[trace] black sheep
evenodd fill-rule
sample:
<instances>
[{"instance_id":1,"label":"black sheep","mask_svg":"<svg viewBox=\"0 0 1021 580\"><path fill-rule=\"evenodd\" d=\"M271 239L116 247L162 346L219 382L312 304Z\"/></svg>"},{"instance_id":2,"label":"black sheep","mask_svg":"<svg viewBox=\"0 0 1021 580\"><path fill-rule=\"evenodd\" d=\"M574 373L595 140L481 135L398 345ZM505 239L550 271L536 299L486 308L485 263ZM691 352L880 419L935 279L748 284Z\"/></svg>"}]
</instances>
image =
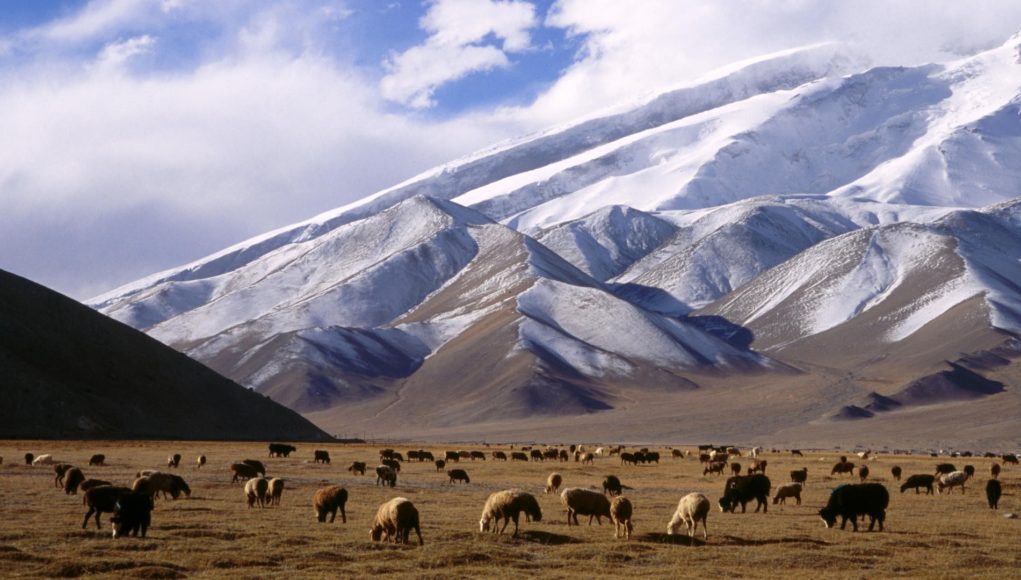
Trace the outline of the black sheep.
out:
<instances>
[{"instance_id":1,"label":"black sheep","mask_svg":"<svg viewBox=\"0 0 1021 580\"><path fill-rule=\"evenodd\" d=\"M770 494L771 482L765 475L761 474L732 477L727 480L723 497L717 502L722 512L735 512L737 504L741 505L743 514L746 510L746 504L754 498L757 502L755 513L761 508L765 514L768 509L768 499Z\"/></svg>"},{"instance_id":2,"label":"black sheep","mask_svg":"<svg viewBox=\"0 0 1021 580\"><path fill-rule=\"evenodd\" d=\"M914 488L917 495L919 492L919 488L923 487L927 489L927 495L933 494L933 485L935 477L929 474L916 474L909 477L901 487L901 494L910 488Z\"/></svg>"},{"instance_id":3,"label":"black sheep","mask_svg":"<svg viewBox=\"0 0 1021 580\"><path fill-rule=\"evenodd\" d=\"M877 483L849 484L838 486L832 493L826 506L818 512L828 528L832 528L837 518L841 518L841 529L845 529L846 522L851 521L854 531L858 531L857 521L858 515L868 515L870 519L869 531L873 530L875 523L878 522L880 531L884 530L885 511L889 503L889 493L883 485Z\"/></svg>"},{"instance_id":4,"label":"black sheep","mask_svg":"<svg viewBox=\"0 0 1021 580\"><path fill-rule=\"evenodd\" d=\"M1002 494L1002 490L1000 482L995 479L991 479L987 482L986 489L986 493L988 504L991 509L998 509L998 502Z\"/></svg>"}]
</instances>

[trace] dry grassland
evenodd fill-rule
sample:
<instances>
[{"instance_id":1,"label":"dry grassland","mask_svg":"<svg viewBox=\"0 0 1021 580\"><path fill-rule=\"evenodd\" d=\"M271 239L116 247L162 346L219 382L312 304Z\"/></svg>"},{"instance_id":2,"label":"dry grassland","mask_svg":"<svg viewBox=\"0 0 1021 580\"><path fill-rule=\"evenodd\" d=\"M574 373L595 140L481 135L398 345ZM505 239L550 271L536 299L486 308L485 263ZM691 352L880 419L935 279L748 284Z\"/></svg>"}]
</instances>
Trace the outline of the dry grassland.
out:
<instances>
[{"instance_id":1,"label":"dry grassland","mask_svg":"<svg viewBox=\"0 0 1021 580\"><path fill-rule=\"evenodd\" d=\"M267 458L266 444L208 442L102 442L0 441L0 507L0 577L235 577L286 578L351 577L381 574L428 578L513 577L576 578L598 576L669 577L931 577L1020 577L1021 569L1021 519L1004 518L1006 512L1020 513L1021 468L1007 465L1000 477L1005 489L998 512L987 508L983 491L993 460L980 458L937 459L926 456L884 456L869 462L873 481L885 483L892 493L885 533L826 529L816 514L839 479L827 476L838 453L807 453L805 458L766 453L773 486L789 481L789 470L808 466L809 478L802 505L769 505L769 514L721 514L715 506L725 478L704 475L697 459L673 460L666 451L659 465L623 467L617 458L599 458L593 467L577 463L461 462L472 478L471 485L453 485L429 463L405 462L395 490L376 487L374 476L352 476L344 470L353 459L376 465L378 445L300 445L290 458ZM82 467L86 475L128 486L140 468L165 468L167 454L180 453L185 457L178 471L193 488L191 499L158 502L148 537L111 539L107 513L101 530L80 528L85 511L81 496L68 496L54 488L52 468L23 466L24 452L51 453L55 459ZM624 491L635 505L635 537L629 542L614 539L612 523L568 528L559 498L541 494L550 471L563 473L565 486L600 486L603 475L616 473L631 490ZM520 539L477 532L482 504L492 491L518 486L536 494L543 509L543 521L523 524ZM367 531L378 504L397 495L411 499L421 512L425 547L373 544ZM931 473L937 461L976 465L977 474L964 495L934 496L899 493L888 468L899 464L906 474ZM288 483L280 508L248 509L240 485L230 483L229 463L246 458L262 459L270 476L284 477ZM665 528L680 497L692 491L704 492L713 500L708 542L665 536ZM325 483L340 483L349 489L348 523L317 524L310 504L314 489ZM311 464L313 448L329 449L332 465ZM87 467L92 453L105 453L108 466ZM194 468L194 459L204 453L210 461L201 471ZM429 443L421 447L440 455L446 447ZM508 447L446 446L489 451ZM403 453L419 445L392 445Z\"/></svg>"}]
</instances>

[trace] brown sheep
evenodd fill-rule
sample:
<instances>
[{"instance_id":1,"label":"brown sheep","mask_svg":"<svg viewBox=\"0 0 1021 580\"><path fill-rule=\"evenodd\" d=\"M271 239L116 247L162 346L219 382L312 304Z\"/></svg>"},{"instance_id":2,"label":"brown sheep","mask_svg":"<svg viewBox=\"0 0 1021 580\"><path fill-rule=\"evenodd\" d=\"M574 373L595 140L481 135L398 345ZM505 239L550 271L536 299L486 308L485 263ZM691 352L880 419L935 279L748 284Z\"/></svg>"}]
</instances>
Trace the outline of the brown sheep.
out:
<instances>
[{"instance_id":1,"label":"brown sheep","mask_svg":"<svg viewBox=\"0 0 1021 580\"><path fill-rule=\"evenodd\" d=\"M765 474L768 463L768 461L764 459L755 459L752 465L749 469L749 474L756 473L756 472L760 473Z\"/></svg>"},{"instance_id":2,"label":"brown sheep","mask_svg":"<svg viewBox=\"0 0 1021 580\"><path fill-rule=\"evenodd\" d=\"M900 481L902 473L902 470L900 466L899 466L894 465L891 469L891 473L893 477L896 481Z\"/></svg>"},{"instance_id":3,"label":"brown sheep","mask_svg":"<svg viewBox=\"0 0 1021 580\"><path fill-rule=\"evenodd\" d=\"M853 462L844 461L840 461L834 465L831 471L831 475L840 474L847 474L853 476L855 465Z\"/></svg>"},{"instance_id":4,"label":"brown sheep","mask_svg":"<svg viewBox=\"0 0 1021 580\"><path fill-rule=\"evenodd\" d=\"M434 461L435 467L437 472L442 471L445 467L446 465L446 461L442 459L439 459Z\"/></svg>"},{"instance_id":5,"label":"brown sheep","mask_svg":"<svg viewBox=\"0 0 1021 580\"><path fill-rule=\"evenodd\" d=\"M997 479L1001 471L1001 468L999 464L993 464L991 467L991 476L993 479Z\"/></svg>"},{"instance_id":6,"label":"brown sheep","mask_svg":"<svg viewBox=\"0 0 1021 580\"><path fill-rule=\"evenodd\" d=\"M562 477L560 473L553 472L548 476L545 491L546 494L557 494L562 483Z\"/></svg>"},{"instance_id":7,"label":"brown sheep","mask_svg":"<svg viewBox=\"0 0 1021 580\"><path fill-rule=\"evenodd\" d=\"M517 538L520 513L525 512L527 517L534 521L541 521L542 515L539 505L535 497L519 489L511 489L493 493L489 496L483 510L479 524L481 533L489 530L490 521L494 522L492 532L502 534L511 520L515 523L513 536ZM502 518L505 523L500 528L499 523Z\"/></svg>"},{"instance_id":8,"label":"brown sheep","mask_svg":"<svg viewBox=\"0 0 1021 580\"><path fill-rule=\"evenodd\" d=\"M231 465L231 470L233 475L231 483L235 483L244 480L250 479L259 476L259 471L254 467L245 463L235 463Z\"/></svg>"},{"instance_id":9,"label":"brown sheep","mask_svg":"<svg viewBox=\"0 0 1021 580\"><path fill-rule=\"evenodd\" d=\"M100 518L101 513L113 513L117 500L121 494L127 494L132 493L131 489L123 487L105 486L98 486L86 491L84 495L83 501L89 508L86 514L81 527L85 529L92 514L95 514L95 518L97 529L101 529Z\"/></svg>"},{"instance_id":10,"label":"brown sheep","mask_svg":"<svg viewBox=\"0 0 1021 580\"><path fill-rule=\"evenodd\" d=\"M459 481L469 485L470 479L468 475L465 470L461 469L454 469L446 471L449 478L449 483L452 484Z\"/></svg>"},{"instance_id":11,"label":"brown sheep","mask_svg":"<svg viewBox=\"0 0 1021 580\"><path fill-rule=\"evenodd\" d=\"M741 470L742 468L741 464L737 462L733 462L730 466L732 474L736 476L741 474ZM749 467L749 472L750 474L753 468Z\"/></svg>"},{"instance_id":12,"label":"brown sheep","mask_svg":"<svg viewBox=\"0 0 1021 580\"><path fill-rule=\"evenodd\" d=\"M107 481L96 479L87 479L80 483L77 489L84 494L84 493L93 488L98 487L104 485L111 485L111 483Z\"/></svg>"},{"instance_id":13,"label":"brown sheep","mask_svg":"<svg viewBox=\"0 0 1021 580\"><path fill-rule=\"evenodd\" d=\"M725 462L715 462L709 464L704 468L703 475L712 474L723 475L727 465Z\"/></svg>"},{"instance_id":14,"label":"brown sheep","mask_svg":"<svg viewBox=\"0 0 1021 580\"><path fill-rule=\"evenodd\" d=\"M54 482L56 488L64 488L64 479L67 472L74 467L70 464L62 463L53 465L55 476Z\"/></svg>"},{"instance_id":15,"label":"brown sheep","mask_svg":"<svg viewBox=\"0 0 1021 580\"><path fill-rule=\"evenodd\" d=\"M178 468L181 458L181 454L174 454L168 457L167 466L171 468Z\"/></svg>"},{"instance_id":16,"label":"brown sheep","mask_svg":"<svg viewBox=\"0 0 1021 580\"><path fill-rule=\"evenodd\" d=\"M630 540L633 529L632 517L633 513L633 507L629 499L622 496L616 496L610 504L610 515L615 527L615 538L621 537L621 528L623 528L624 536L627 540Z\"/></svg>"},{"instance_id":17,"label":"brown sheep","mask_svg":"<svg viewBox=\"0 0 1021 580\"><path fill-rule=\"evenodd\" d=\"M187 484L184 479L176 475L158 472L155 472L148 475L138 478L132 486L134 491L138 492L147 493L154 498L157 493L162 493L164 500L169 493L174 500L178 499L183 492L186 497L190 497L190 488Z\"/></svg>"},{"instance_id":18,"label":"brown sheep","mask_svg":"<svg viewBox=\"0 0 1021 580\"><path fill-rule=\"evenodd\" d=\"M605 495L596 491L580 488L567 488L561 494L562 503L567 507L567 516L568 526L579 525L577 517L579 515L590 515L589 526L592 522L595 517L601 526L601 517L610 517L610 502Z\"/></svg>"},{"instance_id":19,"label":"brown sheep","mask_svg":"<svg viewBox=\"0 0 1021 580\"><path fill-rule=\"evenodd\" d=\"M78 468L73 467L67 471L65 475L64 490L67 495L76 495L79 485L86 480L86 479L82 471Z\"/></svg>"},{"instance_id":20,"label":"brown sheep","mask_svg":"<svg viewBox=\"0 0 1021 580\"><path fill-rule=\"evenodd\" d=\"M773 504L786 503L786 499L792 497L796 499L797 505L801 505L801 499L802 483L791 483L779 486L773 499Z\"/></svg>"},{"instance_id":21,"label":"brown sheep","mask_svg":"<svg viewBox=\"0 0 1021 580\"><path fill-rule=\"evenodd\" d=\"M618 477L611 475L606 475L602 483L603 489L603 493L610 496L617 496L621 495L623 487Z\"/></svg>"},{"instance_id":22,"label":"brown sheep","mask_svg":"<svg viewBox=\"0 0 1021 580\"><path fill-rule=\"evenodd\" d=\"M794 470L790 471L790 478L791 482L795 483L799 483L805 485L807 478L808 469L803 467L801 470Z\"/></svg>"},{"instance_id":23,"label":"brown sheep","mask_svg":"<svg viewBox=\"0 0 1021 580\"><path fill-rule=\"evenodd\" d=\"M357 474L364 476L366 471L366 463L362 462L354 461L347 469L350 473L351 471L352 475Z\"/></svg>"},{"instance_id":24,"label":"brown sheep","mask_svg":"<svg viewBox=\"0 0 1021 580\"><path fill-rule=\"evenodd\" d=\"M348 498L348 493L346 489L338 485L334 485L317 489L313 496L313 505L317 517L317 521L321 523L326 521L326 515L330 514L330 523L334 522L338 509L342 518L342 522L346 524L346 518L345 505Z\"/></svg>"},{"instance_id":25,"label":"brown sheep","mask_svg":"<svg viewBox=\"0 0 1021 580\"><path fill-rule=\"evenodd\" d=\"M500 460L507 461L507 456L505 452L501 451L494 451L490 454L494 460Z\"/></svg>"},{"instance_id":26,"label":"brown sheep","mask_svg":"<svg viewBox=\"0 0 1021 580\"><path fill-rule=\"evenodd\" d=\"M420 546L424 544L420 529L420 520L418 511L409 499L398 497L380 505L370 531L370 540L375 541L392 541L396 543L408 544L411 529L416 532Z\"/></svg>"},{"instance_id":27,"label":"brown sheep","mask_svg":"<svg viewBox=\"0 0 1021 580\"><path fill-rule=\"evenodd\" d=\"M101 466L105 465L105 454L93 454L89 461L89 466Z\"/></svg>"},{"instance_id":28,"label":"brown sheep","mask_svg":"<svg viewBox=\"0 0 1021 580\"><path fill-rule=\"evenodd\" d=\"M868 466L863 465L859 467L859 474L860 482L864 483L868 477L870 472Z\"/></svg>"}]
</instances>

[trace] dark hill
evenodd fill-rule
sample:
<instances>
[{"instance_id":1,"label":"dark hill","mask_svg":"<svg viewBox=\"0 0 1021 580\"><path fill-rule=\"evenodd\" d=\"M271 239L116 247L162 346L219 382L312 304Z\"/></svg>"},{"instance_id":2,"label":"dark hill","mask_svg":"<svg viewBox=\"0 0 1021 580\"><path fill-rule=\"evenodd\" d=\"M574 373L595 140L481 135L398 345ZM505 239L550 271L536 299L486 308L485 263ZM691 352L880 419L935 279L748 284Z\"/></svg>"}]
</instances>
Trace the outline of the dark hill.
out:
<instances>
[{"instance_id":1,"label":"dark hill","mask_svg":"<svg viewBox=\"0 0 1021 580\"><path fill-rule=\"evenodd\" d=\"M69 298L0 269L0 438L206 439L251 440L328 440L329 436L300 415L221 376L197 362L138 331L105 316Z\"/></svg>"}]
</instances>

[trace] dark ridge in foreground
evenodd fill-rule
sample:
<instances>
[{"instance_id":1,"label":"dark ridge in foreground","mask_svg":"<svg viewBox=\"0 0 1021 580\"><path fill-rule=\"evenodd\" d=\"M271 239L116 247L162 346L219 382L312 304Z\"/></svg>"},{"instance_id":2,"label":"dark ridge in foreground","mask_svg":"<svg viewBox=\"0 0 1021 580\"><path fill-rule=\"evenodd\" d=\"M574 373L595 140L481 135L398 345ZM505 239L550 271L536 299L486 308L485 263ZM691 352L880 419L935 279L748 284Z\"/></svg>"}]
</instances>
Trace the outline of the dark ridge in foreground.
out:
<instances>
[{"instance_id":1,"label":"dark ridge in foreground","mask_svg":"<svg viewBox=\"0 0 1021 580\"><path fill-rule=\"evenodd\" d=\"M16 275L0 270L0 400L0 438L166 439L323 441L333 438L295 412L237 384L142 333L105 316L69 298Z\"/></svg>"}]
</instances>

